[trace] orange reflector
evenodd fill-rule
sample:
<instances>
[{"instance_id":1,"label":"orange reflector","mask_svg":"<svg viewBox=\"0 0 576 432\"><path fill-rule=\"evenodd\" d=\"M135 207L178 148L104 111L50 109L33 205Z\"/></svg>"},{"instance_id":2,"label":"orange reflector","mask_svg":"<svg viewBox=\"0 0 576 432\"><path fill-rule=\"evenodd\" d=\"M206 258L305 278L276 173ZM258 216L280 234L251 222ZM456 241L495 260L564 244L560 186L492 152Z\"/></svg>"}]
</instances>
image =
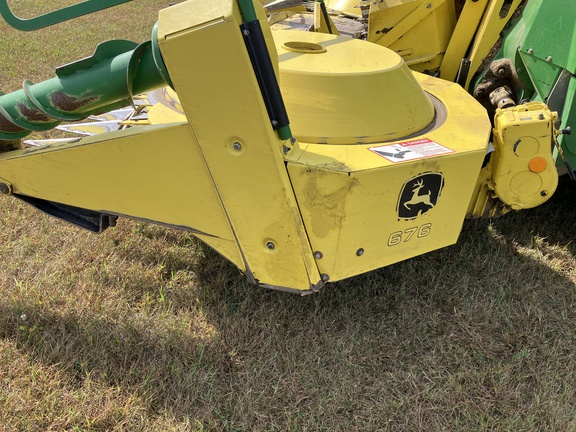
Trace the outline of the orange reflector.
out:
<instances>
[{"instance_id":1,"label":"orange reflector","mask_svg":"<svg viewBox=\"0 0 576 432\"><path fill-rule=\"evenodd\" d=\"M532 159L529 163L529 168L532 172L539 173L543 171L547 168L547 162L544 158L540 157L537 157Z\"/></svg>"}]
</instances>

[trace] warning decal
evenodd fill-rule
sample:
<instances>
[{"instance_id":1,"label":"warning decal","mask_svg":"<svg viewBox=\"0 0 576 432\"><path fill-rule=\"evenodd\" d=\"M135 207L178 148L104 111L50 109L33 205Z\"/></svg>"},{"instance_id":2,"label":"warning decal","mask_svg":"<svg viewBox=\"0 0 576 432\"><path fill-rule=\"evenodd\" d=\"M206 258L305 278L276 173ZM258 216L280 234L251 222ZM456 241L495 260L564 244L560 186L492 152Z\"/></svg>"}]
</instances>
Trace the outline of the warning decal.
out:
<instances>
[{"instance_id":1,"label":"warning decal","mask_svg":"<svg viewBox=\"0 0 576 432\"><path fill-rule=\"evenodd\" d=\"M373 152L385 158L394 163L426 158L455 152L454 151L426 138L422 139L414 140L376 147L368 148Z\"/></svg>"}]
</instances>

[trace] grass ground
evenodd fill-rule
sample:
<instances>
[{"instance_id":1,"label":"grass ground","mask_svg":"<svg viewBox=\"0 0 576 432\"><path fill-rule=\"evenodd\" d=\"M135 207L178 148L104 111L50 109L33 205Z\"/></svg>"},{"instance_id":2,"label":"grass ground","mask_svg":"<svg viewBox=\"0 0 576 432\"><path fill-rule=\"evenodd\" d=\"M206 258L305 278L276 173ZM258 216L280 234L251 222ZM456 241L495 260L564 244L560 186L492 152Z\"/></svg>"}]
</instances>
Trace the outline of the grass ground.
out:
<instances>
[{"instance_id":1,"label":"grass ground","mask_svg":"<svg viewBox=\"0 0 576 432\"><path fill-rule=\"evenodd\" d=\"M576 187L563 180L555 196L543 207L493 220L467 221L457 245L332 285L317 294L305 298L249 286L234 267L186 233L128 220L96 237L43 215L8 197L0 198L0 431L250 431L448 431L559 431L576 430L576 244ZM1 90L10 91L26 78L36 81L50 77L54 66L90 54L97 41L117 37L144 40L163 1L141 0L114 10L25 36L3 27Z\"/></svg>"}]
</instances>

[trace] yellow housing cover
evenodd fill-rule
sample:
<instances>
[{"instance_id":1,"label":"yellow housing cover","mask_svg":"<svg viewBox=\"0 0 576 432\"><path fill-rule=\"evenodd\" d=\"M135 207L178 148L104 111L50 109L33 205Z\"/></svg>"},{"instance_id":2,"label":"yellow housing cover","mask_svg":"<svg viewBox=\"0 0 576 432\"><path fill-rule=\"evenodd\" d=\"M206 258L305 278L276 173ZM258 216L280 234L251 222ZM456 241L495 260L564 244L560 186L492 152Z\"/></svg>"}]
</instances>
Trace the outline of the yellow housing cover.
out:
<instances>
[{"instance_id":1,"label":"yellow housing cover","mask_svg":"<svg viewBox=\"0 0 576 432\"><path fill-rule=\"evenodd\" d=\"M456 243L486 150L491 126L485 110L458 85L418 73L406 72L398 56L382 46L340 37L304 33L273 32L279 54L281 86L298 144L287 156L289 174L319 271L328 280L338 280L378 268ZM282 46L291 40L319 44L327 52L315 54L288 51Z\"/></svg>"},{"instance_id":2,"label":"yellow housing cover","mask_svg":"<svg viewBox=\"0 0 576 432\"><path fill-rule=\"evenodd\" d=\"M404 137L418 132L430 124L434 117L434 109L431 102L399 55L378 45L355 39L319 33L280 30L273 32L281 66L280 85L294 134L300 141L318 143L341 144L373 143Z\"/></svg>"}]
</instances>

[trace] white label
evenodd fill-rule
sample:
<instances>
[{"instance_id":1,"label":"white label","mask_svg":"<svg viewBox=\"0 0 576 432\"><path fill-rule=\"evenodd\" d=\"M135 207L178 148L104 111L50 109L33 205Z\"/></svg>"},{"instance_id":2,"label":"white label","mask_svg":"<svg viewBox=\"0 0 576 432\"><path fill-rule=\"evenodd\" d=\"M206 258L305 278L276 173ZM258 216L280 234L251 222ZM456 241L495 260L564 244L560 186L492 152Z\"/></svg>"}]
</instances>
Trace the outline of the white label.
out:
<instances>
[{"instance_id":1,"label":"white label","mask_svg":"<svg viewBox=\"0 0 576 432\"><path fill-rule=\"evenodd\" d=\"M454 151L426 138L422 139L397 143L383 146L368 148L373 152L381 156L394 163L398 163L413 160L426 158L455 152Z\"/></svg>"}]
</instances>

